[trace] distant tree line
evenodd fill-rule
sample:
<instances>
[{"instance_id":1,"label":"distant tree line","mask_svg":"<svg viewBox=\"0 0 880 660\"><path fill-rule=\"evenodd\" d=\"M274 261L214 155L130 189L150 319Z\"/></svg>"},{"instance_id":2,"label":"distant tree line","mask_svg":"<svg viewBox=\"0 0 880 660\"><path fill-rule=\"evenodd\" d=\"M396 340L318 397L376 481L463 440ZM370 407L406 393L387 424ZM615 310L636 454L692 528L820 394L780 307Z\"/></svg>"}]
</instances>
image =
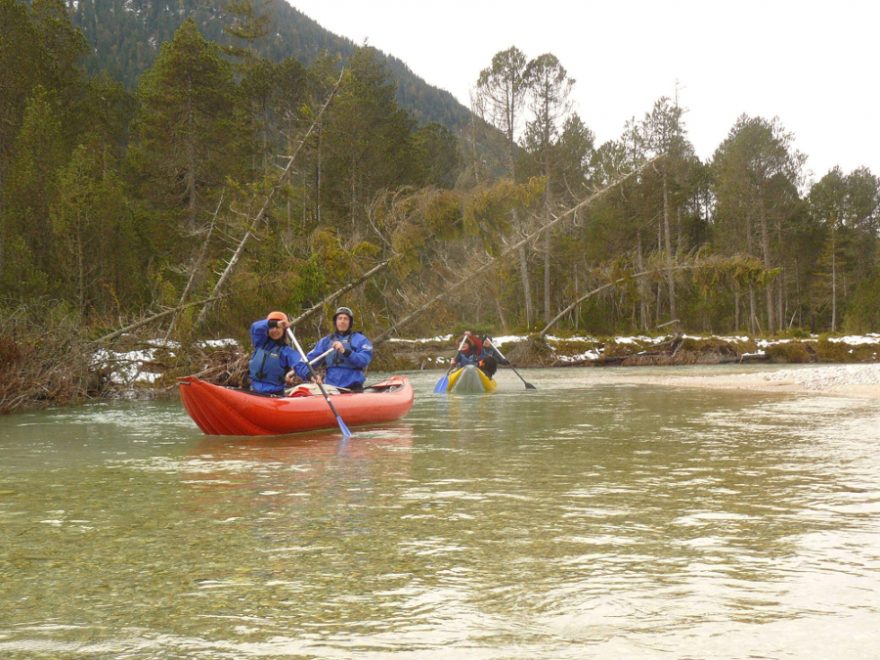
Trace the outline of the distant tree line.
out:
<instances>
[{"instance_id":1,"label":"distant tree line","mask_svg":"<svg viewBox=\"0 0 880 660\"><path fill-rule=\"evenodd\" d=\"M568 100L575 82L550 52L530 59L515 47L496 54L474 83L472 121L455 133L437 123L421 123L400 106L388 72L374 48L356 47L346 61L320 54L307 66L290 57L276 61L260 54L256 44L267 37L263 17L246 1L228 8L235 18L223 46L203 36L194 20L185 20L139 79L133 93L104 73L86 74L87 43L60 0L0 0L0 302L6 310L33 303L78 320L95 336L143 316L180 307L167 331L179 337L243 333L248 322L277 307L296 314L378 266L386 266L346 295L360 325L375 331L389 327L471 272L481 273L401 330L407 334L443 331L454 325L475 324L501 331L537 331L553 321L557 333L651 332L676 318L686 330L711 332L862 331L880 328L880 278L877 261L880 180L865 167L846 174L836 167L809 188L804 184L804 159L779 120L742 115L707 163L696 157L678 106L667 97L627 124L620 138L600 145ZM231 273L223 293L199 326L199 306L183 306L211 295L222 271ZM615 283L554 320L573 301L610 282ZM294 153L292 176L279 180L279 166ZM560 218L596 190L609 191ZM272 200L267 213L257 216L262 201Z\"/></svg>"}]
</instances>

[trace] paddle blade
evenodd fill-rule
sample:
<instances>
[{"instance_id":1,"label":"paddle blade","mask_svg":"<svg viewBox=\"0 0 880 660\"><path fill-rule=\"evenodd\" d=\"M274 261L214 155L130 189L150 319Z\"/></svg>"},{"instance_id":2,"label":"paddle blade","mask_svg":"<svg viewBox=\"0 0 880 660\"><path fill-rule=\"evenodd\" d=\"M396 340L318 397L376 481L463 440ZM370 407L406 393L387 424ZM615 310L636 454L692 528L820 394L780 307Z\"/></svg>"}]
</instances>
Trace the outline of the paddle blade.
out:
<instances>
[{"instance_id":1,"label":"paddle blade","mask_svg":"<svg viewBox=\"0 0 880 660\"><path fill-rule=\"evenodd\" d=\"M533 384L526 382L525 381L525 385L526 389L536 390L537 389Z\"/></svg>"},{"instance_id":2,"label":"paddle blade","mask_svg":"<svg viewBox=\"0 0 880 660\"><path fill-rule=\"evenodd\" d=\"M448 374L445 374L437 383L434 389L434 393L446 393L448 389Z\"/></svg>"},{"instance_id":3,"label":"paddle blade","mask_svg":"<svg viewBox=\"0 0 880 660\"><path fill-rule=\"evenodd\" d=\"M343 435L347 439L352 435L348 428L340 416L337 413L336 417L339 427Z\"/></svg>"}]
</instances>

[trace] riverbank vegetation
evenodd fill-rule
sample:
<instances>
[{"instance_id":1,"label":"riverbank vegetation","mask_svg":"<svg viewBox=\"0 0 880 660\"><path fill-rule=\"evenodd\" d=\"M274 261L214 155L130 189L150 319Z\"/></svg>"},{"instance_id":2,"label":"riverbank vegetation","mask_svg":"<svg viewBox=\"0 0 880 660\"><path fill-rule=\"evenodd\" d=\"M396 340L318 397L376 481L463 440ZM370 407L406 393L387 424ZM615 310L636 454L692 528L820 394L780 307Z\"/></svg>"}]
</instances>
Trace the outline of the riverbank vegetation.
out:
<instances>
[{"instance_id":1,"label":"riverbank vegetation","mask_svg":"<svg viewBox=\"0 0 880 660\"><path fill-rule=\"evenodd\" d=\"M0 0L0 83L0 312L5 401L67 400L56 384L80 398L103 392L88 356L134 336L178 342L173 369L196 368L201 339L233 336L244 344L248 324L275 308L301 317L297 332L310 339L322 333L341 290L360 327L378 339L446 333L453 324L477 324L500 333L579 335L661 334L672 321L685 333L745 333L752 337L869 331L880 327L880 271L877 259L880 179L864 167L847 173L835 167L815 181L806 181L805 160L780 119L741 115L708 162L695 156L680 107L665 97L626 124L619 138L600 144L567 99L575 82L550 52L530 59L516 47L497 53L474 82L473 117L464 129L418 122L398 105L394 86L372 47L357 47L347 62L320 55L305 65L293 57L276 62L258 55L255 46L265 35L260 18L245 3L226 18L235 49L208 40L186 19L130 93L106 74L86 75L83 63L89 46L58 0Z\"/></svg>"}]
</instances>

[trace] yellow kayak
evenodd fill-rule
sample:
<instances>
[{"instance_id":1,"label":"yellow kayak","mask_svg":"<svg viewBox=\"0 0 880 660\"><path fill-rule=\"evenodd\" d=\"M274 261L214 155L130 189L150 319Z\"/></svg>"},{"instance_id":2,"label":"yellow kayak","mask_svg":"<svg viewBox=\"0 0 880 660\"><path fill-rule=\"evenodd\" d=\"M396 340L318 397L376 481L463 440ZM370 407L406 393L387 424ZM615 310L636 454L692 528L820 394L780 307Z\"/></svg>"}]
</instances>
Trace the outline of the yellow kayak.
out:
<instances>
[{"instance_id":1,"label":"yellow kayak","mask_svg":"<svg viewBox=\"0 0 880 660\"><path fill-rule=\"evenodd\" d=\"M458 393L490 393L495 391L497 384L493 379L487 376L484 372L474 365L467 365L454 371L449 375L447 391Z\"/></svg>"}]
</instances>

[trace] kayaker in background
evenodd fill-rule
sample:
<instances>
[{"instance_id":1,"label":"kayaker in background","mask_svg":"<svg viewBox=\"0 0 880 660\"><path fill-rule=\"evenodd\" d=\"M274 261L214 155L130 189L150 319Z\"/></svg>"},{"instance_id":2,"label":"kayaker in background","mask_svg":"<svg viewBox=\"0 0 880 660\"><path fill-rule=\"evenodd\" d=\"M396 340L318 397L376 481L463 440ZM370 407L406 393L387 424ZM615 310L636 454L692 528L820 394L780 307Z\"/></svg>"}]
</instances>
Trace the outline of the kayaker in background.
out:
<instances>
[{"instance_id":1,"label":"kayaker in background","mask_svg":"<svg viewBox=\"0 0 880 660\"><path fill-rule=\"evenodd\" d=\"M478 363L479 368L483 370L486 375L493 378L499 364L504 365L510 365L509 361L495 348L492 338L488 336L483 339L482 345L483 351L483 356Z\"/></svg>"},{"instance_id":2,"label":"kayaker in background","mask_svg":"<svg viewBox=\"0 0 880 660\"><path fill-rule=\"evenodd\" d=\"M453 362L459 367L463 367L469 364L477 366L490 378L494 376L499 363L503 364L507 362L495 350L490 337L487 344L483 338L466 330L464 346L456 355Z\"/></svg>"},{"instance_id":3,"label":"kayaker in background","mask_svg":"<svg viewBox=\"0 0 880 660\"><path fill-rule=\"evenodd\" d=\"M454 362L456 366L461 367L468 365L477 365L482 356L483 347L481 338L470 331L466 331L463 345L454 358Z\"/></svg>"},{"instance_id":4,"label":"kayaker in background","mask_svg":"<svg viewBox=\"0 0 880 660\"><path fill-rule=\"evenodd\" d=\"M265 319L256 321L251 325L250 332L254 350L249 363L249 373L252 391L263 394L283 394L285 384L291 384L295 375L294 366L300 362L300 356L287 344L286 329L290 326L285 313L273 310Z\"/></svg>"},{"instance_id":5,"label":"kayaker in background","mask_svg":"<svg viewBox=\"0 0 880 660\"><path fill-rule=\"evenodd\" d=\"M323 363L326 368L326 374L323 378L322 383L357 392L362 391L365 378L365 371L372 359L372 345L369 339L361 333L353 330L354 316L352 310L347 307L338 307L333 318L334 332L322 338L307 355L309 362L331 348L335 351L324 359ZM295 367L297 375L304 380L310 380L309 370L305 362L299 361Z\"/></svg>"}]
</instances>

